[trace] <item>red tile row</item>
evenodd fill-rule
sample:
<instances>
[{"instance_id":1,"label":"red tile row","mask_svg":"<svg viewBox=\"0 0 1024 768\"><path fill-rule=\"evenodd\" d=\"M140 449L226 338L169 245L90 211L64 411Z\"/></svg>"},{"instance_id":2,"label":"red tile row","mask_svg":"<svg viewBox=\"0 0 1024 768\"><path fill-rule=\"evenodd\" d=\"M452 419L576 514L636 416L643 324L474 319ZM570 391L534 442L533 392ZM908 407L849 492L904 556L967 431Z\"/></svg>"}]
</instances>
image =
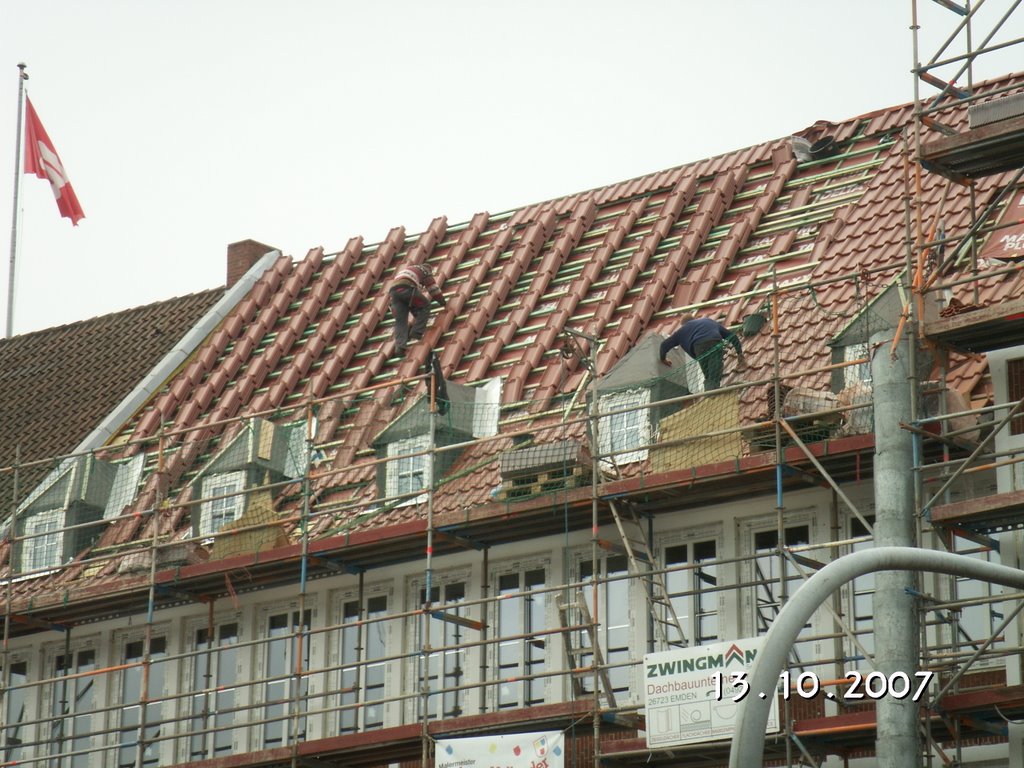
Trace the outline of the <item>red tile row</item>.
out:
<instances>
[{"instance_id":1,"label":"red tile row","mask_svg":"<svg viewBox=\"0 0 1024 768\"><path fill-rule=\"evenodd\" d=\"M504 320L495 335L485 346L479 359L469 368L468 381L485 379L488 366L497 358L503 348L509 344L519 329L526 324L547 290L551 280L555 276L570 253L590 227L597 210L596 204L589 198L584 198L578 203L560 236L542 259L541 264L525 294L520 297L517 307ZM507 374L504 395L505 401L515 401L519 396L526 378L547 350L535 341Z\"/></svg>"}]
</instances>

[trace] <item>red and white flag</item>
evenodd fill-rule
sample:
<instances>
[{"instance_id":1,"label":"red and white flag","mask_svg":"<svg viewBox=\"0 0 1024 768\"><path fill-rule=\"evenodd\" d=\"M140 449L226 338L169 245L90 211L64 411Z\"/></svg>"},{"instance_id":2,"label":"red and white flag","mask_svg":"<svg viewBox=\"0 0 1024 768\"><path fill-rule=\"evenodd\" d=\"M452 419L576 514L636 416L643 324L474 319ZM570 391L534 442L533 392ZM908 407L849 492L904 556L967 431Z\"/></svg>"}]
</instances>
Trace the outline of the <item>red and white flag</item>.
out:
<instances>
[{"instance_id":1,"label":"red and white flag","mask_svg":"<svg viewBox=\"0 0 1024 768\"><path fill-rule=\"evenodd\" d=\"M49 180L61 215L70 219L76 227L79 219L84 218L84 214L59 157L30 100L26 97L27 111L25 129L25 148L24 173L34 173L37 177Z\"/></svg>"}]
</instances>

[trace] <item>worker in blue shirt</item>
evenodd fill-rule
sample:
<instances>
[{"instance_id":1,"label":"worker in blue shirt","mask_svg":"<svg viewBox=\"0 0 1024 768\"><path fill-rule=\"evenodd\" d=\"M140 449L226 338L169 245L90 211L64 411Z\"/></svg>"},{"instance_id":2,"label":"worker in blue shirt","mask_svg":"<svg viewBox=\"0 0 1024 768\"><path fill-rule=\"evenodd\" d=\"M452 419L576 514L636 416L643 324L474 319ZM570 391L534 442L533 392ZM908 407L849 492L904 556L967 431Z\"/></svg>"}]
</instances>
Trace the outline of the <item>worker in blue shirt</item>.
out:
<instances>
[{"instance_id":1,"label":"worker in blue shirt","mask_svg":"<svg viewBox=\"0 0 1024 768\"><path fill-rule=\"evenodd\" d=\"M715 390L720 386L726 340L736 349L739 368L744 367L745 363L741 344L738 336L713 319L704 317L700 319L688 314L683 316L683 322L680 328L662 342L660 348L660 359L663 364L671 366L665 355L675 347L680 347L691 357L697 360L704 375L704 391Z\"/></svg>"}]
</instances>

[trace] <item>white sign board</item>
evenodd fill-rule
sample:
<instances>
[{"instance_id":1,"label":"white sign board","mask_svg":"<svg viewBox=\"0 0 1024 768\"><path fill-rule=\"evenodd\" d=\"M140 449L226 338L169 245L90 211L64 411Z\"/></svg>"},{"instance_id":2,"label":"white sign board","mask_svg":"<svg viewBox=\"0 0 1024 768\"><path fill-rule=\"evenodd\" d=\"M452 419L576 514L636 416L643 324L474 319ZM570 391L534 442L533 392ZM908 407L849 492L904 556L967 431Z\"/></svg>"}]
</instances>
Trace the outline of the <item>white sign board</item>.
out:
<instances>
[{"instance_id":1,"label":"white sign board","mask_svg":"<svg viewBox=\"0 0 1024 768\"><path fill-rule=\"evenodd\" d=\"M742 681L749 680L750 667L763 644L763 638L752 638L644 655L644 681L648 747L661 747L730 738L735 728L740 699L745 695L761 695L743 688ZM772 701L766 733L779 730L777 695L773 689L762 697ZM734 680L742 683L734 687Z\"/></svg>"},{"instance_id":2,"label":"white sign board","mask_svg":"<svg viewBox=\"0 0 1024 768\"><path fill-rule=\"evenodd\" d=\"M562 768L564 764L563 732L553 731L436 740L434 768Z\"/></svg>"}]
</instances>

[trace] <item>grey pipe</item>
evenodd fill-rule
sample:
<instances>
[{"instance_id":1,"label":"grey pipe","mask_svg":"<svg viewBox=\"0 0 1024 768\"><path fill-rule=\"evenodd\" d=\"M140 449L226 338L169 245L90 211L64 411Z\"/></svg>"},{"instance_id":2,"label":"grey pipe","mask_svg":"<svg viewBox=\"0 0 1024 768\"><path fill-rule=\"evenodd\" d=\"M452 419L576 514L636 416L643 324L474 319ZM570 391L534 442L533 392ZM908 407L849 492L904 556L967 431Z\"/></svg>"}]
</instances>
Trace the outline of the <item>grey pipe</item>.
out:
<instances>
[{"instance_id":1,"label":"grey pipe","mask_svg":"<svg viewBox=\"0 0 1024 768\"><path fill-rule=\"evenodd\" d=\"M817 608L842 586L857 577L878 571L893 570L931 572L975 579L1024 590L1024 570L978 560L958 554L907 547L880 547L849 554L830 563L810 577L794 594L776 617L754 662L749 677L751 694L740 702L737 720L738 725L732 739L729 768L749 768L762 765L766 727L771 705L785 661L801 630ZM759 699L757 692L767 692L768 698Z\"/></svg>"}]
</instances>

